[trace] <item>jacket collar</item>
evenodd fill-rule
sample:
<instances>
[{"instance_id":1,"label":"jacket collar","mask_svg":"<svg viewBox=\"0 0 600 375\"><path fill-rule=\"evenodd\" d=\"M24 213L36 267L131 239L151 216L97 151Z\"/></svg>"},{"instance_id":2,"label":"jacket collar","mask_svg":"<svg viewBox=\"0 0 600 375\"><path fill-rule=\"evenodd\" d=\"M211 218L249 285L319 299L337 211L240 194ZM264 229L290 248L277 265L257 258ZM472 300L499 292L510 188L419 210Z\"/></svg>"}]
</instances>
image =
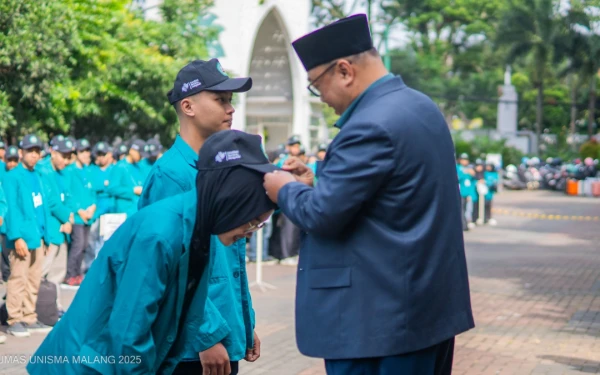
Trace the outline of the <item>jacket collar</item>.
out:
<instances>
[{"instance_id":1,"label":"jacket collar","mask_svg":"<svg viewBox=\"0 0 600 375\"><path fill-rule=\"evenodd\" d=\"M364 97L378 87L387 82L394 79L394 75L390 73L387 74L371 84L368 88L359 95L342 114L336 123L335 126L341 129L350 118L356 108Z\"/></svg>"},{"instance_id":2,"label":"jacket collar","mask_svg":"<svg viewBox=\"0 0 600 375\"><path fill-rule=\"evenodd\" d=\"M175 142L173 146L182 156L188 165L193 166L191 167L196 168L198 158L198 154L182 139L180 135L177 135Z\"/></svg>"}]
</instances>

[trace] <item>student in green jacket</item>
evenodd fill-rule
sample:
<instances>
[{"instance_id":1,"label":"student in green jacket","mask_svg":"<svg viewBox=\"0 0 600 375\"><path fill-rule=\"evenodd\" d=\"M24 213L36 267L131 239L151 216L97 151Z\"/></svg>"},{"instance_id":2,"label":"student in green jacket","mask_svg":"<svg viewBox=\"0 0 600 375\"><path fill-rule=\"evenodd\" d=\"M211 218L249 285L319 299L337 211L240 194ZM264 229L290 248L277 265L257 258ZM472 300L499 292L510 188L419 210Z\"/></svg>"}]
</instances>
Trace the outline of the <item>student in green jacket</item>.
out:
<instances>
[{"instance_id":1,"label":"student in green jacket","mask_svg":"<svg viewBox=\"0 0 600 375\"><path fill-rule=\"evenodd\" d=\"M202 335L200 327L216 318L205 313L209 283L228 276L214 263L217 249L211 245L211 235L216 235L223 244L229 245L242 238L251 236L276 208L268 199L262 186L263 173L274 170L261 152L258 136L252 136L254 141L248 145L233 144L223 139L201 155L195 189L148 206L127 219L106 243L92 266L66 314L57 324L30 360L27 369L31 375L96 374L160 374L165 375L181 373L180 361L187 353L200 351L213 338ZM215 162L220 150L235 150L239 145L240 159ZM224 372L195 369L195 374L234 374L228 363L214 362L214 368L220 366ZM43 359L57 356L70 359L62 363L46 363ZM228 305L226 309L235 310L238 306ZM229 327L224 327L219 333L225 334ZM258 356L256 349L252 355Z\"/></svg>"},{"instance_id":2,"label":"student in green jacket","mask_svg":"<svg viewBox=\"0 0 600 375\"><path fill-rule=\"evenodd\" d=\"M93 219L92 217L93 224L91 225L89 243L88 247L85 252L82 269L83 273L87 272L103 245L104 241L100 234L100 219L102 215L114 212L114 198L109 194L108 189L110 178L110 174L113 167L110 157L108 156L111 151L107 143L103 142L97 142L92 149L92 154L94 158L94 162L89 168L89 172L92 184L92 188L95 194L97 207Z\"/></svg>"},{"instance_id":3,"label":"student in green jacket","mask_svg":"<svg viewBox=\"0 0 600 375\"><path fill-rule=\"evenodd\" d=\"M1 181L0 182L0 226L2 226L7 209L7 206L4 192ZM3 344L6 340L6 336L2 334L0 334L0 344ZM3 238L0 238L0 253L2 250L1 246L3 242ZM0 237L4 236L0 234ZM0 262L2 262L2 259L0 259Z\"/></svg>"},{"instance_id":4,"label":"student in green jacket","mask_svg":"<svg viewBox=\"0 0 600 375\"><path fill-rule=\"evenodd\" d=\"M0 182L4 180L4 176L11 170L15 168L19 163L20 156L18 148L14 146L9 146L6 151L5 155L5 159L6 163L4 169L0 169ZM2 281L7 282L10 272L9 262L8 255L8 251L2 251L1 254L0 266L2 277ZM0 227L0 242L1 246L5 248L6 238L6 223L3 223Z\"/></svg>"},{"instance_id":5,"label":"student in green jacket","mask_svg":"<svg viewBox=\"0 0 600 375\"><path fill-rule=\"evenodd\" d=\"M144 180L144 175L140 163L145 145L145 141L137 139L131 142L127 156L119 161L112 169L109 177L108 193L115 198L115 213L124 213L130 216L136 212L138 208L138 201L143 192Z\"/></svg>"},{"instance_id":6,"label":"student in green jacket","mask_svg":"<svg viewBox=\"0 0 600 375\"><path fill-rule=\"evenodd\" d=\"M144 158L140 162L141 168L143 172L145 181L153 166L156 162L163 154L163 147L159 140L152 138L147 140L144 148Z\"/></svg>"},{"instance_id":7,"label":"student in green jacket","mask_svg":"<svg viewBox=\"0 0 600 375\"><path fill-rule=\"evenodd\" d=\"M36 165L36 169L42 176L46 186L48 197L58 202L51 210L51 214L48 220L47 226L49 245L47 249L42 274L47 280L56 285L57 291L57 304L60 318L64 312L60 299L61 284L64 282L67 272L68 248L68 237L71 233L74 220L71 191L64 171L71 156L72 142L65 139L53 143L50 159L50 165Z\"/></svg>"},{"instance_id":8,"label":"student in green jacket","mask_svg":"<svg viewBox=\"0 0 600 375\"><path fill-rule=\"evenodd\" d=\"M36 311L37 294L41 282L45 248L50 243L47 228L49 222L52 198L47 195L42 176L34 169L40 157L43 145L36 135L31 134L24 137L20 144L22 152L22 161L16 168L6 175L3 185L9 207L6 219L7 225L7 251L9 252L10 274L7 284L6 304L8 315L8 323L9 327L7 332L17 337L27 337L32 332L47 332L51 329L38 321Z\"/></svg>"},{"instance_id":9,"label":"student in green jacket","mask_svg":"<svg viewBox=\"0 0 600 375\"><path fill-rule=\"evenodd\" d=\"M6 215L8 207L7 204L5 196L4 190L2 187L2 183L0 180L0 227L4 227L4 218ZM4 246L4 233L0 231L0 252L1 254ZM0 275L3 280L4 274L3 276L4 268L0 269ZM0 262L2 262L4 258L0 258ZM6 252L6 250L3 251Z\"/></svg>"},{"instance_id":10,"label":"student in green jacket","mask_svg":"<svg viewBox=\"0 0 600 375\"><path fill-rule=\"evenodd\" d=\"M90 143L85 139L81 139L75 142L74 152L75 158L64 170L64 174L68 183L68 188L71 194L71 198L70 205L74 213L74 222L71 237L71 243L68 258L67 272L65 282L66 286L71 287L78 287L81 283L83 279L82 264L85 250L88 246L89 242L89 235L94 218L96 209L96 196L92 186L89 168L90 160ZM72 143L71 139L67 138L68 141Z\"/></svg>"},{"instance_id":11,"label":"student in green jacket","mask_svg":"<svg viewBox=\"0 0 600 375\"><path fill-rule=\"evenodd\" d=\"M143 207L179 193L193 189L199 150L202 158L202 150L211 135L230 128L234 111L231 101L233 92L242 92L250 90L252 82L250 78L231 79L223 73L218 60L214 59L208 61L195 61L182 68L176 78L173 88L168 95L169 102L174 106L180 125L180 134L173 145L154 165L145 183L144 191L138 206ZM246 242L243 238L228 247L213 236L211 246L216 248L216 269L222 269L222 277L213 277L209 289L209 300L206 313L207 319L200 329L199 335L205 337L200 355L196 352L187 353L187 365L196 370L200 366L198 358L216 372L224 371L223 364L231 362L234 369L240 359L255 360L251 353L254 346L260 343L254 332L254 317L245 269L245 252ZM222 364L221 367L215 366L217 362ZM185 373L185 368L179 370Z\"/></svg>"}]
</instances>

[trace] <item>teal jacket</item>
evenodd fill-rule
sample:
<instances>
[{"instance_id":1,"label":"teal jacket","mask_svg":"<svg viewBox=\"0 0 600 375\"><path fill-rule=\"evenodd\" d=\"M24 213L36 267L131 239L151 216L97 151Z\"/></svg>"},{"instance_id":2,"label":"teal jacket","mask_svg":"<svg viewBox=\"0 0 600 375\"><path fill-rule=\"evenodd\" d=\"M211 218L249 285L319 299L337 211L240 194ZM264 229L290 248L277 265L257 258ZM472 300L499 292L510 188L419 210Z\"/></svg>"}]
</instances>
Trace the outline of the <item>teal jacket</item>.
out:
<instances>
[{"instance_id":1,"label":"teal jacket","mask_svg":"<svg viewBox=\"0 0 600 375\"><path fill-rule=\"evenodd\" d=\"M144 182L147 178L153 166L156 162L156 161L151 162L149 159L144 158L139 162L141 171L143 176L143 178Z\"/></svg>"},{"instance_id":2,"label":"teal jacket","mask_svg":"<svg viewBox=\"0 0 600 375\"><path fill-rule=\"evenodd\" d=\"M485 200L492 200L494 196L495 192L493 191L495 186L496 187L497 187L498 181L498 173L494 171L492 172L488 171L484 171L484 178L489 189L489 192L485 195Z\"/></svg>"},{"instance_id":3,"label":"teal jacket","mask_svg":"<svg viewBox=\"0 0 600 375\"><path fill-rule=\"evenodd\" d=\"M58 172L54 170L51 164L42 164L40 167L39 162L35 169L42 177L48 192L48 197L52 196L52 200L56 202L51 209L51 215L46 224L46 230L48 234L48 240L50 244L60 245L64 243L67 237L65 233L60 232L60 226L69 221L70 215L73 211L69 204L71 200L70 194L70 190L67 185L63 182L63 176Z\"/></svg>"},{"instance_id":4,"label":"teal jacket","mask_svg":"<svg viewBox=\"0 0 600 375\"><path fill-rule=\"evenodd\" d=\"M1 183L4 177L7 172L6 169L6 165L4 161L0 160L0 181Z\"/></svg>"},{"instance_id":5,"label":"teal jacket","mask_svg":"<svg viewBox=\"0 0 600 375\"><path fill-rule=\"evenodd\" d=\"M69 188L71 192L73 212L75 212L75 225L90 225L94 222L94 217L86 223L83 220L76 212L80 209L86 209L96 203L96 195L92 185L92 178L90 174L90 168L85 166L81 169L74 163L65 168L62 172L65 176L69 184Z\"/></svg>"},{"instance_id":6,"label":"teal jacket","mask_svg":"<svg viewBox=\"0 0 600 375\"><path fill-rule=\"evenodd\" d=\"M97 208L94 217L96 219L102 215L108 213L112 213L114 210L114 198L108 193L108 185L105 183L110 181L110 174L113 167L112 164L103 170L98 165L93 165L89 167L90 176L92 184L92 190L95 192Z\"/></svg>"},{"instance_id":7,"label":"teal jacket","mask_svg":"<svg viewBox=\"0 0 600 375\"><path fill-rule=\"evenodd\" d=\"M4 191L2 186L2 182L0 180L0 215L3 219L4 220L6 216L8 208L6 199ZM3 221L2 228L6 227ZM0 244L0 252L2 251L1 242ZM0 234L4 234L4 232L0 231Z\"/></svg>"},{"instance_id":8,"label":"teal jacket","mask_svg":"<svg viewBox=\"0 0 600 375\"><path fill-rule=\"evenodd\" d=\"M252 348L255 323L255 317L248 285L245 263L245 251L246 243L245 239L227 247L220 242L217 236L213 236L211 240L211 251L215 252L214 267L210 278L209 293L209 299L206 305L205 320L198 333L201 344L200 351L206 350L220 342L225 346L231 361L238 361L244 358L247 349ZM197 155L179 136L175 143L154 165L145 183L144 193L140 203L140 208L179 193L195 189ZM186 353L185 359L198 359L198 351L191 350Z\"/></svg>"},{"instance_id":9,"label":"teal jacket","mask_svg":"<svg viewBox=\"0 0 600 375\"><path fill-rule=\"evenodd\" d=\"M48 335L29 362L27 369L31 375L98 374L109 375L134 374L171 374L186 350L200 350L198 330L204 320L203 316L208 287L208 278L215 253L210 254L211 261L206 269L195 294L180 335L177 335L188 277L189 247L195 221L196 205L195 191L170 198L129 217L105 244L86 276L67 312ZM67 358L61 363L57 360L50 364L41 362L48 358Z\"/></svg>"},{"instance_id":10,"label":"teal jacket","mask_svg":"<svg viewBox=\"0 0 600 375\"><path fill-rule=\"evenodd\" d=\"M144 185L143 175L139 163L133 164L128 162L126 158L115 164L111 170L109 181L108 192L115 200L115 213L125 213L129 216L133 214L137 211L139 196L134 193L134 187Z\"/></svg>"},{"instance_id":11,"label":"teal jacket","mask_svg":"<svg viewBox=\"0 0 600 375\"><path fill-rule=\"evenodd\" d=\"M172 147L159 159L154 164L148 174L144 183L144 189L138 203L138 209L144 207L152 203L171 196L194 189L197 172L196 168L197 154L178 134Z\"/></svg>"},{"instance_id":12,"label":"teal jacket","mask_svg":"<svg viewBox=\"0 0 600 375\"><path fill-rule=\"evenodd\" d=\"M456 165L459 185L460 194L462 198L472 197L475 193L475 181L472 176L464 171L465 168L459 164Z\"/></svg>"},{"instance_id":13,"label":"teal jacket","mask_svg":"<svg viewBox=\"0 0 600 375\"><path fill-rule=\"evenodd\" d=\"M48 228L51 216L51 208L55 208L57 203L55 198L52 194L48 194L47 185L39 172L35 171L38 176L42 190L42 199L46 225L44 233L40 233L36 217L36 212L30 188L30 177L26 174L30 173L21 163L6 175L3 184L8 205L8 212L5 219L7 224L6 233L8 248L14 248L14 241L20 238L24 240L30 250L34 250L40 247L42 239L46 244L50 243Z\"/></svg>"}]
</instances>

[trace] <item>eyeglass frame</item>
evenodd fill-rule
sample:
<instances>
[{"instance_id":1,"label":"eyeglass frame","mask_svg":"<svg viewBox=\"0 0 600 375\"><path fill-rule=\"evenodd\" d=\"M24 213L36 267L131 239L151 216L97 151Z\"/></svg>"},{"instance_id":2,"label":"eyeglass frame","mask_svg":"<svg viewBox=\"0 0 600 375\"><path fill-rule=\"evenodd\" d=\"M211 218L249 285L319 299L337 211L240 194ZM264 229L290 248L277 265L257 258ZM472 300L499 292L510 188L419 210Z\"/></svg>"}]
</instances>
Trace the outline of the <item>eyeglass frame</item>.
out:
<instances>
[{"instance_id":1,"label":"eyeglass frame","mask_svg":"<svg viewBox=\"0 0 600 375\"><path fill-rule=\"evenodd\" d=\"M247 234L256 232L261 229L266 225L266 221L264 222L262 222L256 225L253 225L251 221L247 224L249 225L248 229L246 229L244 233Z\"/></svg>"},{"instance_id":2,"label":"eyeglass frame","mask_svg":"<svg viewBox=\"0 0 600 375\"><path fill-rule=\"evenodd\" d=\"M321 96L320 90L319 90L313 85L318 81L328 72L333 68L336 66L339 61L340 60L337 60L332 63L317 77L312 81L310 81L308 86L307 87L308 91L314 96L319 97ZM318 93L314 91L313 91L313 87Z\"/></svg>"}]
</instances>

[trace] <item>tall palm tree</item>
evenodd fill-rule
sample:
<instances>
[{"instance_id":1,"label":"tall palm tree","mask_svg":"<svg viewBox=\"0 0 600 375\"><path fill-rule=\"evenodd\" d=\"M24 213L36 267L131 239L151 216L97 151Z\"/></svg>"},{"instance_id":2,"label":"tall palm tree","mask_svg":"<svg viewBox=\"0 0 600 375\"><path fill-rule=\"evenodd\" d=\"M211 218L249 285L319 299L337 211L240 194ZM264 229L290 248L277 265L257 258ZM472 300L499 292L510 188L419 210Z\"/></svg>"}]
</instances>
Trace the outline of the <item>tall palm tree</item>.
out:
<instances>
[{"instance_id":1,"label":"tall palm tree","mask_svg":"<svg viewBox=\"0 0 600 375\"><path fill-rule=\"evenodd\" d=\"M498 30L497 39L497 44L509 46L509 52L507 56L508 63L513 63L516 59L528 56L532 56L533 67L532 82L537 90L536 111L536 122L535 127L537 139L537 152L539 156L540 146L540 139L543 123L543 103L544 81L547 65L551 59L553 51L553 45L561 26L557 19L557 2L553 0L510 0L509 4L501 19Z\"/></svg>"},{"instance_id":2,"label":"tall palm tree","mask_svg":"<svg viewBox=\"0 0 600 375\"><path fill-rule=\"evenodd\" d=\"M596 116L596 94L597 76L600 69L600 35L594 33L590 14L586 11L584 7L572 7L564 20L566 26L560 36L555 39L555 61L562 59L567 59L568 63L562 73L568 74L572 77L579 77L581 83L585 81L589 82L588 125L588 134L591 138L594 132L594 127ZM571 89L578 90L576 86Z\"/></svg>"}]
</instances>

